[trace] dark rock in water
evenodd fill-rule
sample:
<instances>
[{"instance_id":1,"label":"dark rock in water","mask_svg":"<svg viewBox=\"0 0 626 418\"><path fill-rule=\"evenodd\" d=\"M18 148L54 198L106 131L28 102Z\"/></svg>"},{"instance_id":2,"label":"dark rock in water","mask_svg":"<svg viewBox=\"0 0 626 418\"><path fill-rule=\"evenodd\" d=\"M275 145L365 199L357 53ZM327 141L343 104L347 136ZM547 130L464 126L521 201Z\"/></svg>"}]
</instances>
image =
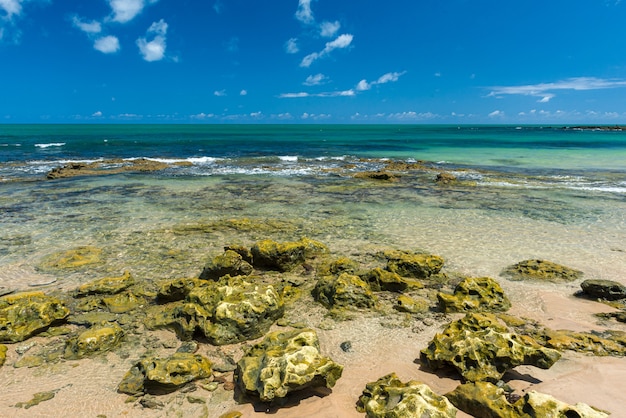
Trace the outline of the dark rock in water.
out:
<instances>
[{"instance_id":1,"label":"dark rock in water","mask_svg":"<svg viewBox=\"0 0 626 418\"><path fill-rule=\"evenodd\" d=\"M438 173L435 179L435 183L441 184L448 185L456 183L458 181L457 177L452 174L443 172L444 173Z\"/></svg>"},{"instance_id":2,"label":"dark rock in water","mask_svg":"<svg viewBox=\"0 0 626 418\"><path fill-rule=\"evenodd\" d=\"M109 351L117 346L124 335L123 329L116 324L108 326L100 326L91 328L83 332L77 336L69 339L66 343L65 349L64 358L74 360L90 356L97 353L103 353Z\"/></svg>"},{"instance_id":3,"label":"dark rock in water","mask_svg":"<svg viewBox=\"0 0 626 418\"><path fill-rule=\"evenodd\" d=\"M583 272L545 260L532 259L523 261L508 267L501 274L512 280L533 280L553 282L568 282L576 280L582 277Z\"/></svg>"},{"instance_id":4,"label":"dark rock in water","mask_svg":"<svg viewBox=\"0 0 626 418\"><path fill-rule=\"evenodd\" d=\"M204 286L206 285L206 281L194 278L182 278L168 281L162 284L159 288L157 295L159 302L170 302L184 300L194 288Z\"/></svg>"},{"instance_id":5,"label":"dark rock in water","mask_svg":"<svg viewBox=\"0 0 626 418\"><path fill-rule=\"evenodd\" d=\"M135 282L129 271L125 271L121 277L108 277L89 282L82 285L76 290L76 296L79 297L95 294L116 294L121 292L134 284Z\"/></svg>"},{"instance_id":6,"label":"dark rock in water","mask_svg":"<svg viewBox=\"0 0 626 418\"><path fill-rule=\"evenodd\" d=\"M439 304L442 311L447 313L454 312L483 311L500 312L506 311L512 306L500 285L494 280L488 277L481 278L466 278L459 283L456 287L453 295L442 293L438 293Z\"/></svg>"},{"instance_id":7,"label":"dark rock in water","mask_svg":"<svg viewBox=\"0 0 626 418\"><path fill-rule=\"evenodd\" d=\"M368 418L389 418L393 417L414 418L430 417L435 418L456 418L457 410L446 397L435 394L426 384L417 381L401 382L393 372L373 382L368 383L357 404L357 410L362 413L364 412Z\"/></svg>"},{"instance_id":8,"label":"dark rock in water","mask_svg":"<svg viewBox=\"0 0 626 418\"><path fill-rule=\"evenodd\" d=\"M237 252L230 250L226 250L223 254L216 257L207 263L199 277L201 280L216 280L226 275L235 276L246 276L251 274L253 270L252 265L243 259L243 257Z\"/></svg>"},{"instance_id":9,"label":"dark rock in water","mask_svg":"<svg viewBox=\"0 0 626 418\"><path fill-rule=\"evenodd\" d=\"M359 172L354 175L355 178L366 179L385 181L398 181L398 175L385 171L365 171L363 172Z\"/></svg>"},{"instance_id":10,"label":"dark rock in water","mask_svg":"<svg viewBox=\"0 0 626 418\"><path fill-rule=\"evenodd\" d=\"M437 333L426 349L421 350L420 361L434 371L445 365L452 365L468 381L487 381L496 382L501 379L505 372L519 365L531 365L544 369L550 368L561 356L558 351L540 346L536 341L529 337L512 333L492 314L469 313L464 318L450 323L441 335Z\"/></svg>"},{"instance_id":11,"label":"dark rock in water","mask_svg":"<svg viewBox=\"0 0 626 418\"><path fill-rule=\"evenodd\" d=\"M377 301L368 284L357 276L347 273L343 273L338 277L328 276L320 278L313 292L314 298L328 308L370 308L375 306Z\"/></svg>"},{"instance_id":12,"label":"dark rock in water","mask_svg":"<svg viewBox=\"0 0 626 418\"><path fill-rule=\"evenodd\" d=\"M400 276L421 279L428 278L433 275L439 273L444 263L444 259L436 255L418 253L414 253L402 251L384 251L383 256L387 258L387 270L399 274Z\"/></svg>"},{"instance_id":13,"label":"dark rock in water","mask_svg":"<svg viewBox=\"0 0 626 418\"><path fill-rule=\"evenodd\" d=\"M305 329L285 332L274 332L267 335L261 342L256 344L249 349L238 363L235 378L237 384L242 392L257 396L264 402L268 402L287 397L289 393L295 392L308 388L323 387L332 388L341 376L344 368L329 358L321 355L317 333L311 329Z\"/></svg>"},{"instance_id":14,"label":"dark rock in water","mask_svg":"<svg viewBox=\"0 0 626 418\"><path fill-rule=\"evenodd\" d=\"M626 286L622 285L621 283L609 280L602 280L590 279L582 282L581 285L582 291L587 295L596 298L604 299L610 301L624 299L626 298Z\"/></svg>"},{"instance_id":15,"label":"dark rock in water","mask_svg":"<svg viewBox=\"0 0 626 418\"><path fill-rule=\"evenodd\" d=\"M70 311L61 300L44 294L43 292L27 292L3 296L0 299L0 342L9 342L13 343L22 341L39 332L44 330L57 321L63 320L69 315Z\"/></svg>"},{"instance_id":16,"label":"dark rock in water","mask_svg":"<svg viewBox=\"0 0 626 418\"><path fill-rule=\"evenodd\" d=\"M159 389L169 391L174 390L179 387L194 380L206 378L210 377L212 372L211 363L208 359L200 355L187 353L175 353L171 356L166 358L150 357L142 359L133 366L126 374L118 387L118 391L127 394L133 395L154 389L158 391Z\"/></svg>"},{"instance_id":17,"label":"dark rock in water","mask_svg":"<svg viewBox=\"0 0 626 418\"><path fill-rule=\"evenodd\" d=\"M345 352L351 352L352 350L352 345L351 341L345 341L340 344L340 348Z\"/></svg>"},{"instance_id":18,"label":"dark rock in water","mask_svg":"<svg viewBox=\"0 0 626 418\"><path fill-rule=\"evenodd\" d=\"M328 248L323 244L305 237L299 241L279 243L268 239L257 242L250 250L253 258L253 265L256 267L274 269L284 272L293 270L297 266L301 265L308 259L320 255L328 254Z\"/></svg>"},{"instance_id":19,"label":"dark rock in water","mask_svg":"<svg viewBox=\"0 0 626 418\"><path fill-rule=\"evenodd\" d=\"M445 395L456 407L466 413L476 417L497 418L565 417L592 418L606 418L608 414L581 403L569 405L556 399L551 396L534 391L530 391L513 403L509 403L504 390L491 383L485 382L472 382L458 386L455 390Z\"/></svg>"}]
</instances>

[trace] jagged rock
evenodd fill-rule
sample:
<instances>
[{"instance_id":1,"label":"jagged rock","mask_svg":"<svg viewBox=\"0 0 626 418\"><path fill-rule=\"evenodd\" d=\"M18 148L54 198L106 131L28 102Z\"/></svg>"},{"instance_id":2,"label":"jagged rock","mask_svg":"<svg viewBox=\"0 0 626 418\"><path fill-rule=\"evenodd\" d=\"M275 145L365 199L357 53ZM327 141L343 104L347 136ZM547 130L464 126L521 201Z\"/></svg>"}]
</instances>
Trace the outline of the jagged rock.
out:
<instances>
[{"instance_id":1,"label":"jagged rock","mask_svg":"<svg viewBox=\"0 0 626 418\"><path fill-rule=\"evenodd\" d=\"M438 173L435 179L435 182L439 184L448 185L454 184L458 182L458 181L457 177L450 173L442 172L443 173Z\"/></svg>"},{"instance_id":2,"label":"jagged rock","mask_svg":"<svg viewBox=\"0 0 626 418\"><path fill-rule=\"evenodd\" d=\"M408 289L408 288L417 289L423 288L423 284L417 280L403 277L397 273L379 268L375 268L359 276L368 283L373 291L384 291L401 292Z\"/></svg>"},{"instance_id":3,"label":"jagged rock","mask_svg":"<svg viewBox=\"0 0 626 418\"><path fill-rule=\"evenodd\" d=\"M208 359L198 354L182 353L176 352L172 356L165 358L151 357L142 359L135 364L126 374L118 387L118 391L124 393L132 395L155 389L174 390L179 387L194 380L207 378L211 376L212 370L212 364Z\"/></svg>"},{"instance_id":4,"label":"jagged rock","mask_svg":"<svg viewBox=\"0 0 626 418\"><path fill-rule=\"evenodd\" d=\"M359 263L353 260L346 257L342 257L332 261L327 267L322 269L321 273L331 275L338 275L345 272L345 273L356 274L360 268Z\"/></svg>"},{"instance_id":5,"label":"jagged rock","mask_svg":"<svg viewBox=\"0 0 626 418\"><path fill-rule=\"evenodd\" d=\"M99 326L88 329L77 336L69 339L66 343L64 355L65 359L75 360L90 356L96 353L101 353L109 351L118 345L124 335L124 331L116 323L109 326Z\"/></svg>"},{"instance_id":6,"label":"jagged rock","mask_svg":"<svg viewBox=\"0 0 626 418\"><path fill-rule=\"evenodd\" d=\"M0 342L19 342L28 338L34 334L43 330L55 322L65 319L71 313L61 300L50 296L46 296L43 292L25 292L11 295L6 295L0 298Z\"/></svg>"},{"instance_id":7,"label":"jagged rock","mask_svg":"<svg viewBox=\"0 0 626 418\"><path fill-rule=\"evenodd\" d=\"M121 277L108 277L92 281L79 286L76 292L76 296L79 297L96 294L108 294L110 295L119 293L131 286L135 283L134 279L128 271L125 271Z\"/></svg>"},{"instance_id":8,"label":"jagged rock","mask_svg":"<svg viewBox=\"0 0 626 418\"><path fill-rule=\"evenodd\" d=\"M238 277L233 278L226 276L217 282L207 281L201 286L194 287L183 301L174 302L166 305L160 305L150 310L145 325L152 329L166 327L173 328L181 339L190 340L195 332L201 332L212 344L219 345L235 343L259 337L268 331L269 327L284 314L284 302L273 286L251 284Z\"/></svg>"},{"instance_id":9,"label":"jagged rock","mask_svg":"<svg viewBox=\"0 0 626 418\"><path fill-rule=\"evenodd\" d=\"M430 302L424 298L417 299L404 295L399 295L396 304L393 308L401 312L414 313L424 313L430 311Z\"/></svg>"},{"instance_id":10,"label":"jagged rock","mask_svg":"<svg viewBox=\"0 0 626 418\"><path fill-rule=\"evenodd\" d=\"M608 300L610 301L624 299L626 298L626 286L622 285L621 283L609 280L602 280L590 279L582 282L581 287L584 294L596 298Z\"/></svg>"},{"instance_id":11,"label":"jagged rock","mask_svg":"<svg viewBox=\"0 0 626 418\"><path fill-rule=\"evenodd\" d=\"M404 277L409 277L419 279L424 279L438 273L444 265L444 259L436 255L417 253L413 253L401 251L386 251L382 254L387 258L387 270L398 274Z\"/></svg>"},{"instance_id":12,"label":"jagged rock","mask_svg":"<svg viewBox=\"0 0 626 418\"><path fill-rule=\"evenodd\" d=\"M468 381L487 381L498 382L505 372L519 365L531 365L544 369L550 368L561 356L558 351L540 346L536 341L529 337L510 333L507 328L499 323L496 315L484 313L468 313L465 317L451 323L447 327L441 334L437 334L425 349L421 350L420 361L431 369L436 370L445 365L452 365Z\"/></svg>"},{"instance_id":13,"label":"jagged rock","mask_svg":"<svg viewBox=\"0 0 626 418\"><path fill-rule=\"evenodd\" d=\"M494 280L488 277L482 277L480 278L466 278L457 285L452 295L444 293L438 293L439 304L442 311L447 313L454 312L483 311L506 311L512 306L500 285Z\"/></svg>"},{"instance_id":14,"label":"jagged rock","mask_svg":"<svg viewBox=\"0 0 626 418\"><path fill-rule=\"evenodd\" d=\"M157 295L158 300L161 302L168 302L184 300L194 288L204 286L206 285L206 281L194 278L182 278L164 282L159 288Z\"/></svg>"},{"instance_id":15,"label":"jagged rock","mask_svg":"<svg viewBox=\"0 0 626 418\"><path fill-rule=\"evenodd\" d=\"M561 351L568 350L586 353L590 353L597 356L621 356L626 355L626 333L608 335L608 338L604 338L600 335L596 333L577 332L568 330L555 330L544 328L529 334L541 345Z\"/></svg>"},{"instance_id":16,"label":"jagged rock","mask_svg":"<svg viewBox=\"0 0 626 418\"><path fill-rule=\"evenodd\" d=\"M488 418L564 418L568 417L585 418L600 418L609 417L606 413L595 409L583 403L578 403L574 405L569 405L556 399L549 395L531 391L514 403L510 403L506 397L504 390L491 383L485 382L477 382L473 383L467 383L459 386L453 391L445 395L458 409L473 416Z\"/></svg>"},{"instance_id":17,"label":"jagged rock","mask_svg":"<svg viewBox=\"0 0 626 418\"><path fill-rule=\"evenodd\" d=\"M257 242L250 250L253 257L253 265L257 267L273 269L284 272L293 270L297 266L305 262L306 259L325 254L329 252L328 248L323 244L305 237L299 241L279 243L268 239Z\"/></svg>"},{"instance_id":18,"label":"jagged rock","mask_svg":"<svg viewBox=\"0 0 626 418\"><path fill-rule=\"evenodd\" d=\"M576 280L583 276L583 272L545 260L532 259L523 261L508 267L501 274L512 280L535 280L553 282L568 282Z\"/></svg>"},{"instance_id":19,"label":"jagged rock","mask_svg":"<svg viewBox=\"0 0 626 418\"><path fill-rule=\"evenodd\" d=\"M214 258L206 264L199 278L203 280L216 280L226 275L235 276L246 276L251 274L253 270L252 265L243 259L243 257L237 252L230 250L226 250L223 254Z\"/></svg>"},{"instance_id":20,"label":"jagged rock","mask_svg":"<svg viewBox=\"0 0 626 418\"><path fill-rule=\"evenodd\" d=\"M101 257L102 249L91 246L82 246L72 249L53 254L43 260L38 267L44 271L62 269L74 269L94 264L98 264L102 262Z\"/></svg>"},{"instance_id":21,"label":"jagged rock","mask_svg":"<svg viewBox=\"0 0 626 418\"><path fill-rule=\"evenodd\" d=\"M368 284L357 276L346 273L341 273L339 277L327 276L320 278L313 292L314 298L328 308L369 308L375 306L377 301Z\"/></svg>"},{"instance_id":22,"label":"jagged rock","mask_svg":"<svg viewBox=\"0 0 626 418\"><path fill-rule=\"evenodd\" d=\"M457 410L445 397L435 394L426 384L412 380L404 383L399 380L394 372L368 384L357 402L357 411L366 413L367 418L421 418L425 417L434 418L452 418L456 416Z\"/></svg>"},{"instance_id":23,"label":"jagged rock","mask_svg":"<svg viewBox=\"0 0 626 418\"><path fill-rule=\"evenodd\" d=\"M235 376L236 382L242 392L258 396L261 401L267 402L286 397L289 393L312 387L323 387L332 388L341 376L344 368L330 359L321 355L317 333L311 329L303 329L284 332L274 332L269 334L259 343L251 347L237 364L237 368Z\"/></svg>"},{"instance_id":24,"label":"jagged rock","mask_svg":"<svg viewBox=\"0 0 626 418\"><path fill-rule=\"evenodd\" d=\"M0 344L0 366L4 365L5 361L6 361L6 355L7 349L6 345Z\"/></svg>"}]
</instances>

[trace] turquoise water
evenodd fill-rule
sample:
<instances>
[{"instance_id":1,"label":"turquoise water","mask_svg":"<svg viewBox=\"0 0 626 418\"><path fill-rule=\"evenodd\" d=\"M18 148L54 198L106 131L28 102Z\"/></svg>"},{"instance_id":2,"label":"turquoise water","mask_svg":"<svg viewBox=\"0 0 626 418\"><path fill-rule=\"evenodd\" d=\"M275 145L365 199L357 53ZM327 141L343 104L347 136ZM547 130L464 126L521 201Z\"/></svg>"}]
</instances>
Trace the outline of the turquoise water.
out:
<instances>
[{"instance_id":1,"label":"turquoise water","mask_svg":"<svg viewBox=\"0 0 626 418\"><path fill-rule=\"evenodd\" d=\"M558 127L472 126L266 125L0 125L0 287L23 287L57 278L57 286L70 286L89 279L130 269L137 277L164 278L196 276L208 258L222 251L223 246L234 242L249 244L259 239L294 240L304 235L321 240L339 254L369 253L374 248L422 249L443 255L450 267L471 275L498 275L503 267L528 258L545 258L584 270L589 276L622 281L626 274L626 132L566 130ZM147 158L169 163L165 170L46 180L47 171L71 161L98 161L113 159ZM79 271L48 272L40 266L52 253L87 245L101 248L104 262ZM386 182L355 178L359 172L385 169L391 159L406 162L424 161L420 169L395 169L396 181ZM440 171L454 174L461 182L449 187L434 182ZM242 226L241 220L250 221L253 227Z\"/></svg>"}]
</instances>

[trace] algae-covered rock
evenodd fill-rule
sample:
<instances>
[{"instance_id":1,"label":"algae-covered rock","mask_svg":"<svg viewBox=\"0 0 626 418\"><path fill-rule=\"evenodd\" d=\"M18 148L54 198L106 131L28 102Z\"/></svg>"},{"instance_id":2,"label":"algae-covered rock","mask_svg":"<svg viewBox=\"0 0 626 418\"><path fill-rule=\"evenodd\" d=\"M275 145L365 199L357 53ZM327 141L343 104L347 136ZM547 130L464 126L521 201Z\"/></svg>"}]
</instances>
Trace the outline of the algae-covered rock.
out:
<instances>
[{"instance_id":1,"label":"algae-covered rock","mask_svg":"<svg viewBox=\"0 0 626 418\"><path fill-rule=\"evenodd\" d=\"M591 297L602 299L610 301L626 299L626 286L622 285L621 283L609 280L590 279L582 282L581 286L583 293Z\"/></svg>"},{"instance_id":2,"label":"algae-covered rock","mask_svg":"<svg viewBox=\"0 0 626 418\"><path fill-rule=\"evenodd\" d=\"M387 270L398 274L404 277L409 277L419 279L424 279L438 273L444 265L444 259L436 255L419 253L414 253L402 251L387 251L382 254L387 258Z\"/></svg>"},{"instance_id":3,"label":"algae-covered rock","mask_svg":"<svg viewBox=\"0 0 626 418\"><path fill-rule=\"evenodd\" d=\"M110 312L119 314L128 312L132 311L141 307L146 303L145 299L136 295L132 292L128 291L107 297L101 298L107 308Z\"/></svg>"},{"instance_id":4,"label":"algae-covered rock","mask_svg":"<svg viewBox=\"0 0 626 418\"><path fill-rule=\"evenodd\" d=\"M27 292L3 296L0 299L0 342L19 342L28 338L34 334L43 330L55 322L66 318L69 314L69 310L62 301L56 298L46 295L42 292Z\"/></svg>"},{"instance_id":5,"label":"algae-covered rock","mask_svg":"<svg viewBox=\"0 0 626 418\"><path fill-rule=\"evenodd\" d=\"M168 302L184 300L193 289L197 287L205 286L207 285L206 281L195 278L181 278L164 282L158 289L157 297L160 302Z\"/></svg>"},{"instance_id":6,"label":"algae-covered rock","mask_svg":"<svg viewBox=\"0 0 626 418\"><path fill-rule=\"evenodd\" d=\"M59 269L63 270L68 269L75 269L90 265L98 264L102 262L101 257L102 249L92 246L81 246L76 248L50 255L40 263L38 267L43 270L55 270Z\"/></svg>"},{"instance_id":7,"label":"algae-covered rock","mask_svg":"<svg viewBox=\"0 0 626 418\"><path fill-rule=\"evenodd\" d=\"M507 277L512 280L534 280L552 282L568 282L576 280L582 277L583 272L545 260L531 259L522 261L503 270L502 275Z\"/></svg>"},{"instance_id":8,"label":"algae-covered rock","mask_svg":"<svg viewBox=\"0 0 626 418\"><path fill-rule=\"evenodd\" d=\"M322 274L334 275L338 275L345 272L352 274L356 274L360 267L359 263L356 261L346 257L341 257L334 260L328 264L328 266L323 267L321 271Z\"/></svg>"},{"instance_id":9,"label":"algae-covered rock","mask_svg":"<svg viewBox=\"0 0 626 418\"><path fill-rule=\"evenodd\" d=\"M120 342L124 335L124 332L120 326L116 324L106 326L97 326L89 329L70 339L66 343L64 355L65 359L75 360L90 356L97 353L101 353L109 351L117 346Z\"/></svg>"},{"instance_id":10,"label":"algae-covered rock","mask_svg":"<svg viewBox=\"0 0 626 418\"><path fill-rule=\"evenodd\" d=\"M76 292L76 296L79 297L96 294L116 294L121 292L134 284L134 280L129 271L125 271L122 276L116 277L108 277L92 281L79 286Z\"/></svg>"},{"instance_id":11,"label":"algae-covered rock","mask_svg":"<svg viewBox=\"0 0 626 418\"><path fill-rule=\"evenodd\" d=\"M320 278L313 292L314 298L328 308L367 308L374 307L377 301L368 284L357 276L347 273L343 273L337 277L328 276Z\"/></svg>"},{"instance_id":12,"label":"algae-covered rock","mask_svg":"<svg viewBox=\"0 0 626 418\"><path fill-rule=\"evenodd\" d=\"M124 393L132 395L146 391L150 391L154 389L174 390L179 387L194 380L207 378L211 376L212 370L211 371L212 364L208 359L198 354L184 353L176 352L172 356L165 358L151 357L142 359L135 364L126 374L118 387L118 391Z\"/></svg>"},{"instance_id":13,"label":"algae-covered rock","mask_svg":"<svg viewBox=\"0 0 626 418\"><path fill-rule=\"evenodd\" d=\"M366 413L367 418L451 418L456 417L457 409L443 396L435 394L426 384L416 381L401 382L394 372L368 384L357 402L357 411Z\"/></svg>"},{"instance_id":14,"label":"algae-covered rock","mask_svg":"<svg viewBox=\"0 0 626 418\"><path fill-rule=\"evenodd\" d=\"M329 358L321 355L317 333L311 329L303 329L284 332L274 332L269 334L259 343L251 347L237 364L236 376L236 383L243 392L258 396L261 401L267 402L286 397L289 393L312 387L323 387L332 388L341 376L344 368Z\"/></svg>"},{"instance_id":15,"label":"algae-covered rock","mask_svg":"<svg viewBox=\"0 0 626 418\"><path fill-rule=\"evenodd\" d=\"M466 278L457 285L452 295L444 293L438 293L439 304L442 311L447 313L452 312L485 311L490 311L495 312L502 311L506 311L512 306L500 285L494 280L488 277L482 277L480 278Z\"/></svg>"},{"instance_id":16,"label":"algae-covered rock","mask_svg":"<svg viewBox=\"0 0 626 418\"><path fill-rule=\"evenodd\" d=\"M537 342L546 347L562 351L567 350L592 354L598 356L621 356L626 355L626 338L615 335L609 335L607 339L596 333L578 332L567 330L555 330L544 328L530 334Z\"/></svg>"},{"instance_id":17,"label":"algae-covered rock","mask_svg":"<svg viewBox=\"0 0 626 418\"><path fill-rule=\"evenodd\" d=\"M0 345L0 366L4 365L6 358L7 347L5 345L1 344Z\"/></svg>"},{"instance_id":18,"label":"algae-covered rock","mask_svg":"<svg viewBox=\"0 0 626 418\"><path fill-rule=\"evenodd\" d=\"M560 353L555 350L542 347L530 337L510 333L507 328L499 323L495 315L484 313L469 313L465 317L451 323L447 327L441 334L437 334L425 349L421 350L420 360L434 371L445 365L452 365L468 381L487 381L498 382L505 372L519 365L531 365L544 369L550 368L560 357Z\"/></svg>"},{"instance_id":19,"label":"algae-covered rock","mask_svg":"<svg viewBox=\"0 0 626 418\"><path fill-rule=\"evenodd\" d=\"M253 266L258 267L272 269L284 272L293 270L297 266L305 262L306 259L325 254L329 252L327 247L323 244L303 237L300 241L279 243L270 239L259 241L250 249L253 257Z\"/></svg>"},{"instance_id":20,"label":"algae-covered rock","mask_svg":"<svg viewBox=\"0 0 626 418\"><path fill-rule=\"evenodd\" d=\"M379 268L375 268L359 276L368 283L373 291L384 291L401 292L410 288L415 289L423 288L423 284L417 280L404 277L397 273Z\"/></svg>"},{"instance_id":21,"label":"algae-covered rock","mask_svg":"<svg viewBox=\"0 0 626 418\"><path fill-rule=\"evenodd\" d=\"M396 303L393 308L401 312L412 313L424 313L430 311L430 303L427 299L421 298L418 299L410 297L406 295L399 295Z\"/></svg>"},{"instance_id":22,"label":"algae-covered rock","mask_svg":"<svg viewBox=\"0 0 626 418\"><path fill-rule=\"evenodd\" d=\"M252 265L245 261L239 253L231 250L226 250L223 254L215 257L206 264L199 278L203 280L216 280L226 275L235 276L245 276L251 274L253 269Z\"/></svg>"},{"instance_id":23,"label":"algae-covered rock","mask_svg":"<svg viewBox=\"0 0 626 418\"><path fill-rule=\"evenodd\" d=\"M203 334L212 344L219 345L235 343L259 337L268 331L273 322L282 317L284 310L284 303L279 293L270 285L251 284L239 277L233 278L227 276L216 282L204 281L204 285L192 288L185 300L158 306L149 310L146 325L149 329L162 328L172 328L182 340L190 340L195 332Z\"/></svg>"},{"instance_id":24,"label":"algae-covered rock","mask_svg":"<svg viewBox=\"0 0 626 418\"><path fill-rule=\"evenodd\" d=\"M566 418L570 417L583 418L602 418L609 415L582 403L578 403L574 405L569 405L556 399L549 395L531 391L514 403L509 403L504 390L489 382L472 382L458 386L455 390L445 395L458 409L473 416L488 418Z\"/></svg>"}]
</instances>

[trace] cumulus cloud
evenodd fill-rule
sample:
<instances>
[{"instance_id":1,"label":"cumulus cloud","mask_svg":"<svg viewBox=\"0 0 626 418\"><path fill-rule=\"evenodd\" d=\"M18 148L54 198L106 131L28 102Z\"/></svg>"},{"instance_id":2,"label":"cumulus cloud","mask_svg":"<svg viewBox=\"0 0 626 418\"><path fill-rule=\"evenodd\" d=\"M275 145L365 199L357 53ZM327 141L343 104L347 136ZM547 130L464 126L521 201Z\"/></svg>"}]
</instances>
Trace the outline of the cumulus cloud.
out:
<instances>
[{"instance_id":1,"label":"cumulus cloud","mask_svg":"<svg viewBox=\"0 0 626 418\"><path fill-rule=\"evenodd\" d=\"M299 52L299 48L297 42L297 38L290 38L285 44L285 51L290 54L294 54Z\"/></svg>"},{"instance_id":2,"label":"cumulus cloud","mask_svg":"<svg viewBox=\"0 0 626 418\"><path fill-rule=\"evenodd\" d=\"M592 77L576 77L550 83L542 83L529 85L511 86L496 86L490 87L491 91L487 97L500 97L503 95L522 95L540 97L539 102L544 103L548 102L557 95L552 92L560 90L572 90L579 91L617 88L626 87L626 80L616 79L604 79Z\"/></svg>"},{"instance_id":3,"label":"cumulus cloud","mask_svg":"<svg viewBox=\"0 0 626 418\"><path fill-rule=\"evenodd\" d=\"M309 86L314 86L323 84L326 82L327 78L326 76L320 73L313 75L309 75L303 83L304 85Z\"/></svg>"},{"instance_id":4,"label":"cumulus cloud","mask_svg":"<svg viewBox=\"0 0 626 418\"><path fill-rule=\"evenodd\" d=\"M381 75L377 80L372 82L368 82L364 79L359 82L356 87L356 91L363 91L370 90L374 85L385 84L391 82L396 82L400 77L406 73L405 71L401 72L391 72Z\"/></svg>"},{"instance_id":5,"label":"cumulus cloud","mask_svg":"<svg viewBox=\"0 0 626 418\"><path fill-rule=\"evenodd\" d=\"M94 49L106 54L114 53L120 50L120 46L119 41L117 37L113 36L105 36L99 38L95 40L94 45Z\"/></svg>"},{"instance_id":6,"label":"cumulus cloud","mask_svg":"<svg viewBox=\"0 0 626 418\"><path fill-rule=\"evenodd\" d=\"M242 89L239 94L241 95L239 96L246 96L248 94L247 90L243 89Z\"/></svg>"},{"instance_id":7,"label":"cumulus cloud","mask_svg":"<svg viewBox=\"0 0 626 418\"><path fill-rule=\"evenodd\" d=\"M102 26L100 22L96 21L87 22L82 20L79 16L73 16L72 21L73 25L82 31L88 34L96 34L102 32Z\"/></svg>"},{"instance_id":8,"label":"cumulus cloud","mask_svg":"<svg viewBox=\"0 0 626 418\"><path fill-rule=\"evenodd\" d=\"M311 24L315 21L311 7L311 0L299 0L298 8L295 14L296 19L303 23L307 24Z\"/></svg>"},{"instance_id":9,"label":"cumulus cloud","mask_svg":"<svg viewBox=\"0 0 626 418\"><path fill-rule=\"evenodd\" d=\"M502 117L504 116L504 112L500 110L496 110L492 112L487 115L491 118L498 117Z\"/></svg>"},{"instance_id":10,"label":"cumulus cloud","mask_svg":"<svg viewBox=\"0 0 626 418\"><path fill-rule=\"evenodd\" d=\"M22 4L25 0L0 0L0 8L5 14L5 19L10 20L15 16L19 16L22 11Z\"/></svg>"},{"instance_id":11,"label":"cumulus cloud","mask_svg":"<svg viewBox=\"0 0 626 418\"><path fill-rule=\"evenodd\" d=\"M226 90L222 89L223 90L214 91L214 95L218 97L222 97L226 96Z\"/></svg>"},{"instance_id":12,"label":"cumulus cloud","mask_svg":"<svg viewBox=\"0 0 626 418\"><path fill-rule=\"evenodd\" d=\"M146 5L146 3L151 4L155 3L159 0L108 0L110 6L112 10L112 15L109 20L120 23L126 23L133 19L142 12Z\"/></svg>"},{"instance_id":13,"label":"cumulus cloud","mask_svg":"<svg viewBox=\"0 0 626 418\"><path fill-rule=\"evenodd\" d=\"M103 115L104 114L100 111L97 111L93 113L92 116L93 117L102 117Z\"/></svg>"},{"instance_id":14,"label":"cumulus cloud","mask_svg":"<svg viewBox=\"0 0 626 418\"><path fill-rule=\"evenodd\" d=\"M152 40L148 41L146 37L144 37L137 39L136 43L144 60L151 62L154 61L160 61L165 57L166 43L166 36L168 25L162 18L160 21L152 23L148 29L146 35L149 36L154 36Z\"/></svg>"},{"instance_id":15,"label":"cumulus cloud","mask_svg":"<svg viewBox=\"0 0 626 418\"><path fill-rule=\"evenodd\" d=\"M320 24L320 34L322 37L326 37L330 38L334 36L339 30L341 26L341 25L338 21L332 22L325 21Z\"/></svg>"},{"instance_id":16,"label":"cumulus cloud","mask_svg":"<svg viewBox=\"0 0 626 418\"><path fill-rule=\"evenodd\" d=\"M353 34L342 34L332 41L326 43L324 49L319 52L315 52L305 56L301 62L300 66L308 68L312 63L318 59L328 55L334 50L347 48L352 42L353 38Z\"/></svg>"},{"instance_id":17,"label":"cumulus cloud","mask_svg":"<svg viewBox=\"0 0 626 418\"><path fill-rule=\"evenodd\" d=\"M358 91L365 91L371 89L371 85L364 79L357 84L356 89Z\"/></svg>"}]
</instances>

